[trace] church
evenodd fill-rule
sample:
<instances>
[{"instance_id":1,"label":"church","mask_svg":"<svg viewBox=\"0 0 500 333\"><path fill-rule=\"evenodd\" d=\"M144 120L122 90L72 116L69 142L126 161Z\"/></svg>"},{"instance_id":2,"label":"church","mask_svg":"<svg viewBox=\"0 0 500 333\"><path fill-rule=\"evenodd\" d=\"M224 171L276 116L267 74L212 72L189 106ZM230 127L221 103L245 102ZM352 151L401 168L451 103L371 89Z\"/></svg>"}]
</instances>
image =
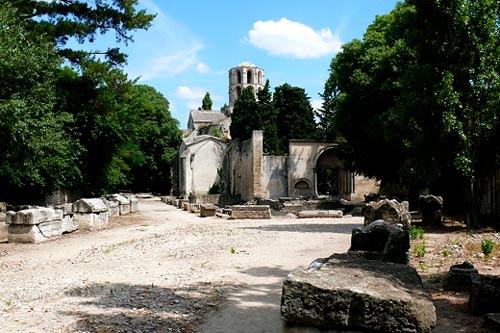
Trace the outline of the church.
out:
<instances>
[{"instance_id":1,"label":"church","mask_svg":"<svg viewBox=\"0 0 500 333\"><path fill-rule=\"evenodd\" d=\"M193 196L221 193L238 197L245 202L256 198L273 199L281 197L319 198L324 197L351 200L363 200L365 195L373 189L374 181L353 173L344 167L342 162L336 155L337 144L333 142L325 142L309 140L289 140L288 156L268 156L263 154L263 131L254 130L251 138L242 142L232 140L230 135L231 113L235 102L245 88L250 87L256 92L264 87L264 70L251 63L245 62L229 70L229 109L224 111L206 110L194 110L190 112L187 129L179 150L176 174L177 184L174 184L174 194L187 198Z\"/></svg>"}]
</instances>

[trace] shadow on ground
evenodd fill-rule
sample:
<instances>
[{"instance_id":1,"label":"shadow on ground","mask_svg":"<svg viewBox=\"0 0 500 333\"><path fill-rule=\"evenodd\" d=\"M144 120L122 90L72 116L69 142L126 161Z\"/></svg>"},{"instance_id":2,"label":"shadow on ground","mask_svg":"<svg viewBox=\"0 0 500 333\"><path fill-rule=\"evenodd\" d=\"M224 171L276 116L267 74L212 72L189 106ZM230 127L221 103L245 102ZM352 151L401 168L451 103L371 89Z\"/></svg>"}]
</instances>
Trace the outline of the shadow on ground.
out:
<instances>
[{"instance_id":1,"label":"shadow on ground","mask_svg":"<svg viewBox=\"0 0 500 333\"><path fill-rule=\"evenodd\" d=\"M362 226L362 224L357 223L335 224L317 224L302 223L298 224L277 224L261 226L253 227L245 227L241 229L259 230L262 231L285 232L315 233L336 233L351 234L354 228Z\"/></svg>"},{"instance_id":2,"label":"shadow on ground","mask_svg":"<svg viewBox=\"0 0 500 333\"><path fill-rule=\"evenodd\" d=\"M159 287L152 285L140 285L118 284L108 283L110 284L94 284L81 288L75 288L66 292L66 296L73 297L75 306L71 306L67 311L60 311L65 315L78 319L69 329L69 331L110 333L121 332L195 332L196 328L205 320L208 314L215 310L221 305L228 293L238 289L233 285L218 285L210 283L202 283L173 289Z\"/></svg>"}]
</instances>

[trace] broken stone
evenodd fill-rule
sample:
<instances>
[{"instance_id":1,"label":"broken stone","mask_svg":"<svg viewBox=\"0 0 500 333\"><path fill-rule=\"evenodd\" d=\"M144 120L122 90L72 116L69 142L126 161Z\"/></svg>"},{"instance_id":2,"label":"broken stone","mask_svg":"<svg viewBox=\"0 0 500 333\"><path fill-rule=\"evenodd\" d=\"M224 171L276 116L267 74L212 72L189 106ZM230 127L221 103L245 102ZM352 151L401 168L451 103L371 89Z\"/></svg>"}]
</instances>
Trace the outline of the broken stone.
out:
<instances>
[{"instance_id":1,"label":"broken stone","mask_svg":"<svg viewBox=\"0 0 500 333\"><path fill-rule=\"evenodd\" d=\"M470 291L472 284L472 275L478 274L478 270L474 268L473 264L467 261L466 261L461 264L453 265L449 270L445 286L447 290L454 291Z\"/></svg>"},{"instance_id":2,"label":"broken stone","mask_svg":"<svg viewBox=\"0 0 500 333\"><path fill-rule=\"evenodd\" d=\"M63 234L68 233L74 232L74 231L78 230L78 223L74 221L73 215L64 215L61 226L62 232Z\"/></svg>"},{"instance_id":3,"label":"broken stone","mask_svg":"<svg viewBox=\"0 0 500 333\"><path fill-rule=\"evenodd\" d=\"M419 198L419 203L420 209L422 213L422 224L427 225L440 225L442 221L443 198L441 196L427 195L421 195Z\"/></svg>"},{"instance_id":4,"label":"broken stone","mask_svg":"<svg viewBox=\"0 0 500 333\"><path fill-rule=\"evenodd\" d=\"M189 210L191 213L195 213L196 214L200 212L200 204L196 203L192 203L190 204L189 205Z\"/></svg>"},{"instance_id":5,"label":"broken stone","mask_svg":"<svg viewBox=\"0 0 500 333\"><path fill-rule=\"evenodd\" d=\"M83 198L74 202L72 206L72 209L74 213L96 213L107 212L108 210L107 206L106 205L102 199L98 198Z\"/></svg>"},{"instance_id":6,"label":"broken stone","mask_svg":"<svg viewBox=\"0 0 500 333\"><path fill-rule=\"evenodd\" d=\"M366 205L364 211L364 225L366 226L375 221L381 219L390 224L394 225L401 224L405 229L409 229L411 225L411 216L409 212L409 204L406 200L400 203L396 200L383 199L383 200L376 202L371 202Z\"/></svg>"},{"instance_id":7,"label":"broken stone","mask_svg":"<svg viewBox=\"0 0 500 333\"><path fill-rule=\"evenodd\" d=\"M108 223L109 219L109 215L107 211L96 213L74 213L73 220L77 224L79 229L85 230L87 229L98 230L104 228Z\"/></svg>"},{"instance_id":8,"label":"broken stone","mask_svg":"<svg viewBox=\"0 0 500 333\"><path fill-rule=\"evenodd\" d=\"M102 198L103 202L104 202L108 209L108 214L110 218L113 217L119 216L120 215L119 204L118 202L113 200L109 200L105 198Z\"/></svg>"},{"instance_id":9,"label":"broken stone","mask_svg":"<svg viewBox=\"0 0 500 333\"><path fill-rule=\"evenodd\" d=\"M356 252L368 258L403 264L407 264L409 259L408 252L410 247L409 232L400 228L389 224L383 220L377 220L365 227L357 227L352 230L351 245L349 252Z\"/></svg>"},{"instance_id":10,"label":"broken stone","mask_svg":"<svg viewBox=\"0 0 500 333\"><path fill-rule=\"evenodd\" d=\"M129 200L130 209L130 213L134 213L138 212L139 208L139 202L136 196L132 194L128 193L121 194Z\"/></svg>"},{"instance_id":11,"label":"broken stone","mask_svg":"<svg viewBox=\"0 0 500 333\"><path fill-rule=\"evenodd\" d=\"M183 207L184 203L189 203L189 199L179 199L178 202L178 208L183 209Z\"/></svg>"},{"instance_id":12,"label":"broken stone","mask_svg":"<svg viewBox=\"0 0 500 333\"><path fill-rule=\"evenodd\" d=\"M475 315L496 312L496 313L500 312L500 302L498 301L500 298L500 276L478 274L474 274L472 277L471 291L469 299L469 310Z\"/></svg>"},{"instance_id":13,"label":"broken stone","mask_svg":"<svg viewBox=\"0 0 500 333\"><path fill-rule=\"evenodd\" d=\"M281 316L288 325L304 325L324 329L353 330L366 330L372 332L421 332L430 333L436 322L435 308L431 299L423 288L421 280L415 269L405 265L371 260L350 254L334 254L324 262L318 262L315 269L294 271L284 280L281 305Z\"/></svg>"},{"instance_id":14,"label":"broken stone","mask_svg":"<svg viewBox=\"0 0 500 333\"><path fill-rule=\"evenodd\" d=\"M343 212L339 210L305 210L303 211L299 211L298 213L298 217L301 218L342 218L343 216Z\"/></svg>"},{"instance_id":15,"label":"broken stone","mask_svg":"<svg viewBox=\"0 0 500 333\"><path fill-rule=\"evenodd\" d=\"M7 224L30 225L37 225L44 222L48 222L53 221L62 220L63 214L62 210L55 210L51 208L38 208L34 209L29 209L18 211L19 212L10 211L7 213L6 220Z\"/></svg>"}]
</instances>

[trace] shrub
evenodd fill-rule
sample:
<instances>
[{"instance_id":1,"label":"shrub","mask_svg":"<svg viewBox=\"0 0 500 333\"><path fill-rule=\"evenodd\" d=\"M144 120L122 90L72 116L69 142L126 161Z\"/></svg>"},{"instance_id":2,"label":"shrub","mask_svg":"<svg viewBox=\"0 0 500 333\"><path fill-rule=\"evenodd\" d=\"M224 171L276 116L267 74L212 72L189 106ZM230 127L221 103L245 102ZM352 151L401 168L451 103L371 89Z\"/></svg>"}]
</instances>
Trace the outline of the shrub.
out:
<instances>
[{"instance_id":1,"label":"shrub","mask_svg":"<svg viewBox=\"0 0 500 333\"><path fill-rule=\"evenodd\" d=\"M409 234L411 239L413 240L422 239L424 238L424 231L421 227L412 225L409 230Z\"/></svg>"},{"instance_id":2,"label":"shrub","mask_svg":"<svg viewBox=\"0 0 500 333\"><path fill-rule=\"evenodd\" d=\"M494 243L492 240L487 239L483 239L481 243L481 247L482 253L486 256L492 255L491 254L492 252L495 244Z\"/></svg>"}]
</instances>

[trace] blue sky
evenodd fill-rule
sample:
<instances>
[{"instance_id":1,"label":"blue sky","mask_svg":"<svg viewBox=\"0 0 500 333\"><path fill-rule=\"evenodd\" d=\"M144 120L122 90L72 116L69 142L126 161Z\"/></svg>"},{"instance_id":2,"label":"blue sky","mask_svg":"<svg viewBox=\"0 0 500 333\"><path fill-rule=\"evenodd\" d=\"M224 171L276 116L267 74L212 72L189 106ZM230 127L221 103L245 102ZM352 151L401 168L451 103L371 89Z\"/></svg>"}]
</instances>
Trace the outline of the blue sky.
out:
<instances>
[{"instance_id":1,"label":"blue sky","mask_svg":"<svg viewBox=\"0 0 500 333\"><path fill-rule=\"evenodd\" d=\"M194 1L140 0L140 7L158 15L149 31L134 32L134 43L121 47L129 56L125 70L131 79L140 77L139 83L153 86L169 100L171 113L180 123L181 128L185 129L190 109L198 109L205 93L209 92L214 103L213 109L219 109L224 103L228 103L228 70L247 60L264 69L266 79L270 79L271 89L284 83L288 83L305 89L314 107L322 103L318 94L322 92L328 73L329 64L343 43L362 37L365 30L375 17L390 12L398 1L392 0L315 0L311 1L285 0L224 1L220 0L204 1Z\"/></svg>"}]
</instances>

